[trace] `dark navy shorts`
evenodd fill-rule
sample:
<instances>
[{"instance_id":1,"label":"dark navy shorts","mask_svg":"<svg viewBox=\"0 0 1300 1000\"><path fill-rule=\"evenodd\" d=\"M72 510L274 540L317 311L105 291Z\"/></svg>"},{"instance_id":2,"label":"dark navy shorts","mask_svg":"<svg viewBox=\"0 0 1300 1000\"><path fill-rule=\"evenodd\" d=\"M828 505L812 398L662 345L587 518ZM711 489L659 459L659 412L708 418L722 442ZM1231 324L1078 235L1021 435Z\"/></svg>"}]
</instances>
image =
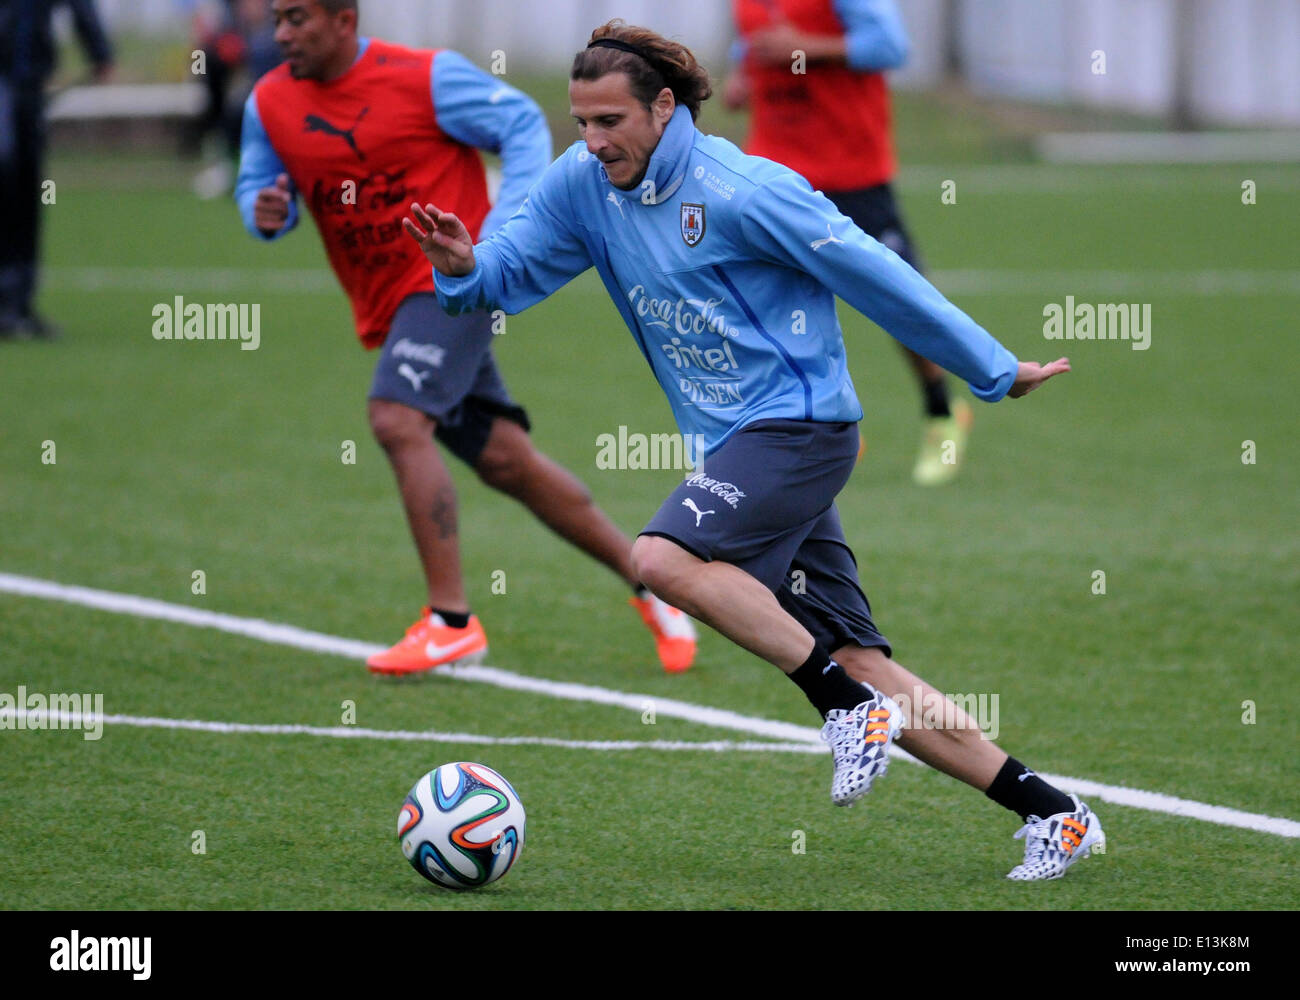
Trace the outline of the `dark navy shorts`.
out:
<instances>
[{"instance_id":1,"label":"dark navy shorts","mask_svg":"<svg viewBox=\"0 0 1300 1000\"><path fill-rule=\"evenodd\" d=\"M840 211L866 233L896 253L919 273L923 273L922 261L904 225L889 183L851 191L824 192Z\"/></svg>"},{"instance_id":2,"label":"dark navy shorts","mask_svg":"<svg viewBox=\"0 0 1300 1000\"><path fill-rule=\"evenodd\" d=\"M420 293L406 297L396 312L375 369L369 398L400 403L422 412L436 421L435 437L470 466L475 466L488 440L493 420L500 416L530 430L527 414L510 396L491 355L492 317L488 312L476 312L452 317L443 312L434 293Z\"/></svg>"},{"instance_id":3,"label":"dark navy shorts","mask_svg":"<svg viewBox=\"0 0 1300 1000\"><path fill-rule=\"evenodd\" d=\"M724 561L744 570L775 592L781 604L829 653L848 644L881 648L891 656L891 646L872 621L870 606L858 582L856 561L845 540L834 499L847 482L857 459L859 443L857 424L770 420L757 422L734 434L670 495L641 534L665 537L705 561Z\"/></svg>"}]
</instances>

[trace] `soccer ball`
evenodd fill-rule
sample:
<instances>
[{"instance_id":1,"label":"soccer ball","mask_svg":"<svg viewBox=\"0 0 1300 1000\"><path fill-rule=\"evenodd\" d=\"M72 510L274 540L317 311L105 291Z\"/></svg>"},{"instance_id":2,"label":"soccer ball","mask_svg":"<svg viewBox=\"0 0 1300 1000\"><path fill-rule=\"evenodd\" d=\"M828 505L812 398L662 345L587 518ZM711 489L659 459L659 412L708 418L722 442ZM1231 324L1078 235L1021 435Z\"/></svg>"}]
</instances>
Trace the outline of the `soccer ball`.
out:
<instances>
[{"instance_id":1,"label":"soccer ball","mask_svg":"<svg viewBox=\"0 0 1300 1000\"><path fill-rule=\"evenodd\" d=\"M414 869L437 885L453 889L469 889L484 886L501 878L515 864L523 845L525 830L525 810L512 786L496 771L479 763L457 762L442 765L418 779L406 798L398 817L398 838L403 853Z\"/></svg>"}]
</instances>

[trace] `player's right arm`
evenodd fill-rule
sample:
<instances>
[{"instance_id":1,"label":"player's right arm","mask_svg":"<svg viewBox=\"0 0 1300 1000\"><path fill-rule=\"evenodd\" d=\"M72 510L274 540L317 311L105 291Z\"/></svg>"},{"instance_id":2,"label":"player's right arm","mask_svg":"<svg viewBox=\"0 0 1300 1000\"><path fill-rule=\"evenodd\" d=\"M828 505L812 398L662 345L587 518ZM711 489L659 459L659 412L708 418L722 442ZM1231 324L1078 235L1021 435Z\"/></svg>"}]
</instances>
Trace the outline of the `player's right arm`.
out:
<instances>
[{"instance_id":1,"label":"player's right arm","mask_svg":"<svg viewBox=\"0 0 1300 1000\"><path fill-rule=\"evenodd\" d=\"M441 306L452 315L471 311L500 309L509 314L517 313L542 300L594 264L577 228L570 223L575 214L567 192L566 172L571 158L567 155L551 165L530 192L522 207L493 235L475 246L466 228L456 216L433 205L414 205L403 226L441 276L434 281Z\"/></svg>"},{"instance_id":2,"label":"player's right arm","mask_svg":"<svg viewBox=\"0 0 1300 1000\"><path fill-rule=\"evenodd\" d=\"M249 96L245 105L241 138L241 155L235 195L243 223L250 234L264 240L278 239L298 225L298 213L294 188L285 166L271 144L258 112L255 94Z\"/></svg>"}]
</instances>

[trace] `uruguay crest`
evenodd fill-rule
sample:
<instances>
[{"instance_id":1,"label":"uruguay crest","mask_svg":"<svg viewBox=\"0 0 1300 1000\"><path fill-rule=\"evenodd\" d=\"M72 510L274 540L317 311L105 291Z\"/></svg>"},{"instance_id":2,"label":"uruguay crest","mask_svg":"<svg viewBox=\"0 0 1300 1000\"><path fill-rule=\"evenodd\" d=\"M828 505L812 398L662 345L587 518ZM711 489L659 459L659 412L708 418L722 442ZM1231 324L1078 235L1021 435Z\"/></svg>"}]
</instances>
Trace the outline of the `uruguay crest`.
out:
<instances>
[{"instance_id":1,"label":"uruguay crest","mask_svg":"<svg viewBox=\"0 0 1300 1000\"><path fill-rule=\"evenodd\" d=\"M688 203L682 203L680 208L681 234L686 244L691 247L698 245L704 237L706 228L705 215L705 208L704 204Z\"/></svg>"}]
</instances>

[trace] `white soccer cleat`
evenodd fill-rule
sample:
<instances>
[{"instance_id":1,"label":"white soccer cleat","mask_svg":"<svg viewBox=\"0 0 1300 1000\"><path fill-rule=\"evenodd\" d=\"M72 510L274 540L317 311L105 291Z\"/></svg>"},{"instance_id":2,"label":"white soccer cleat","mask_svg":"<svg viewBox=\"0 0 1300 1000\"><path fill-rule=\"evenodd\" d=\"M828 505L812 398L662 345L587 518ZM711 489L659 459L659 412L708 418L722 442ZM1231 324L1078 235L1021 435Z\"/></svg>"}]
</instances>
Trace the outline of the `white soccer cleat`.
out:
<instances>
[{"instance_id":1,"label":"white soccer cleat","mask_svg":"<svg viewBox=\"0 0 1300 1000\"><path fill-rule=\"evenodd\" d=\"M1105 836L1099 820L1089 807L1074 795L1069 795L1076 807L1074 811L1055 814L1045 819L1030 815L1027 823L1015 835L1016 839L1026 838L1025 860L1006 875L1008 879L1022 881L1046 880L1060 878L1074 862L1089 857L1092 852L1105 854Z\"/></svg>"},{"instance_id":2,"label":"white soccer cleat","mask_svg":"<svg viewBox=\"0 0 1300 1000\"><path fill-rule=\"evenodd\" d=\"M874 780L886 774L889 758L889 747L907 722L899 705L881 693L876 692L873 698L858 705L851 711L835 709L828 713L821 734L821 739L830 746L835 761L831 792L832 801L838 806L850 806L869 791Z\"/></svg>"}]
</instances>

